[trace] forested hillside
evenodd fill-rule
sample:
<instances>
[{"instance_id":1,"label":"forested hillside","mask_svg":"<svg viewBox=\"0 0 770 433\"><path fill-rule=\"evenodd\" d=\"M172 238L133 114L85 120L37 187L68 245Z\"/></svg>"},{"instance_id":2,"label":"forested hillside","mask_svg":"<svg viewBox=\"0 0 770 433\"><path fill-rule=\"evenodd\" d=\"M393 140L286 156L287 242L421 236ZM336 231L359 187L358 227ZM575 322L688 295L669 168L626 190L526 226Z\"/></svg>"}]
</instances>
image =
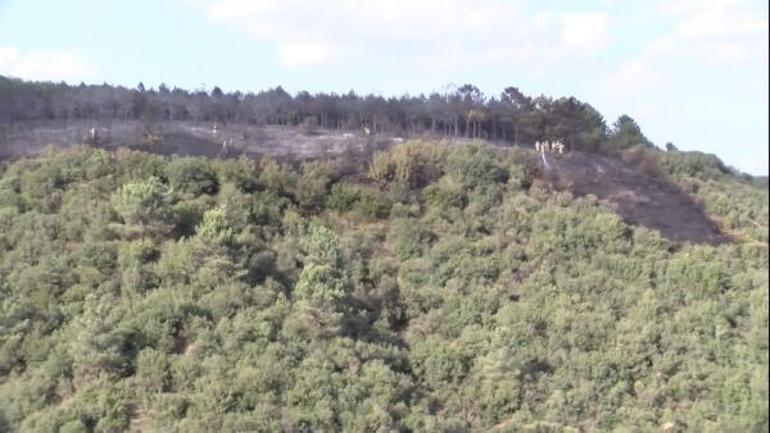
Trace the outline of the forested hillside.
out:
<instances>
[{"instance_id":1,"label":"forested hillside","mask_svg":"<svg viewBox=\"0 0 770 433\"><path fill-rule=\"evenodd\" d=\"M693 198L721 228L726 240L712 244L672 241L655 230L628 224L594 195L575 195L549 181L535 153L517 148L502 151L479 145L451 148L428 142L405 142L375 156L355 174L340 171L335 161L311 161L292 166L269 159L202 159L159 156L125 149L114 152L85 147L25 159L3 166L0 187L0 431L63 433L88 432L590 432L768 432L768 190L727 171L719 161L698 153L635 151L624 156L628 163L672 182Z\"/></svg>"}]
</instances>

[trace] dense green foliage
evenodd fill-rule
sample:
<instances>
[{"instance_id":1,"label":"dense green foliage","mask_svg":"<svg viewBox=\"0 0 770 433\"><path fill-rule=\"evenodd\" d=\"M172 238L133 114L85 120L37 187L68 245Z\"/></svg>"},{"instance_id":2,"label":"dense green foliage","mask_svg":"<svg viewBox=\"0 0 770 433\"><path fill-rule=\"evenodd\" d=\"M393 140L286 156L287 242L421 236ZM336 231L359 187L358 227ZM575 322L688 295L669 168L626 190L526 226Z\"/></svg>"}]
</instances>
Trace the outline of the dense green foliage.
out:
<instances>
[{"instance_id":1,"label":"dense green foliage","mask_svg":"<svg viewBox=\"0 0 770 433\"><path fill-rule=\"evenodd\" d=\"M515 150L500 155L478 145L446 150L428 144L406 143L373 159L369 184L341 179L326 162L307 163L296 170L275 161L171 159L133 151L107 152L85 148L15 162L4 168L0 182L0 431L61 433L138 431L151 432L339 431L658 432L759 432L768 430L768 192L727 173L713 173L706 162L676 151L663 156L658 169L692 192L736 234L736 242L719 246L675 245L649 229L629 226L595 200L554 191L536 175L529 153Z\"/></svg>"}]
</instances>

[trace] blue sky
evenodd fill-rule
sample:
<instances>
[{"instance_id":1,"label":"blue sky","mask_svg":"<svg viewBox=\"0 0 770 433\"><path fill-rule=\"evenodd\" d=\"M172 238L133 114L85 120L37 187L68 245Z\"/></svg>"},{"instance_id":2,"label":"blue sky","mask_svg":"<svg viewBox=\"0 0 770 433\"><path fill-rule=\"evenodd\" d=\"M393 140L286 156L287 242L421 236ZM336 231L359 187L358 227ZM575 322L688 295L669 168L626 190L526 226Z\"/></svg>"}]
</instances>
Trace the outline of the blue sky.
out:
<instances>
[{"instance_id":1,"label":"blue sky","mask_svg":"<svg viewBox=\"0 0 770 433\"><path fill-rule=\"evenodd\" d=\"M130 2L103 0L0 0L0 73L27 79L119 84L133 87L139 82L156 88L160 83L192 89L219 86L226 90L258 90L279 85L294 93L299 90L374 93L386 95L428 93L449 84L474 83L490 96L513 84L529 95L575 96L597 107L610 124L623 112L637 119L648 137L661 146L669 140L682 149L716 153L729 164L753 174L768 174L768 6L766 1L720 0L602 0L577 2L521 0L342 0L338 1L282 0L135 0Z\"/></svg>"}]
</instances>

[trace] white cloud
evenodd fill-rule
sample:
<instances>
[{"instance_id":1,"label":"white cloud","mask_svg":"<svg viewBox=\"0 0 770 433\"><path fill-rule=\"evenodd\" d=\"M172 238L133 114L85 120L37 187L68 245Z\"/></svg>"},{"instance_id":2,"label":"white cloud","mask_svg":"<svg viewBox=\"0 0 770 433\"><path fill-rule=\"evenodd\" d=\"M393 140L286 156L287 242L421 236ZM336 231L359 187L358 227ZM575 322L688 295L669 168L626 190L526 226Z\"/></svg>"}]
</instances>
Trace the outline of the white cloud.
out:
<instances>
[{"instance_id":1,"label":"white cloud","mask_svg":"<svg viewBox=\"0 0 770 433\"><path fill-rule=\"evenodd\" d=\"M612 90L628 92L644 91L647 86L661 83L662 78L673 65L686 65L694 69L701 67L741 67L747 70L757 70L759 63L766 64L768 47L767 42L768 27L766 10L758 3L749 3L739 0L684 0L675 2L664 1L659 10L675 19L675 24L666 34L648 43L639 54L625 62L616 72L610 80Z\"/></svg>"},{"instance_id":2,"label":"white cloud","mask_svg":"<svg viewBox=\"0 0 770 433\"><path fill-rule=\"evenodd\" d=\"M566 57L591 54L607 46L607 14L565 14L560 18L552 12L535 10L529 0L343 0L322 4L309 0L196 0L192 4L200 6L210 19L242 29L257 40L274 44L278 49L279 60L287 67L315 66L345 60L376 60L388 55L387 51L400 62L434 70L438 64L456 70L473 61L486 65L510 65L533 60L561 60Z\"/></svg>"},{"instance_id":3,"label":"white cloud","mask_svg":"<svg viewBox=\"0 0 770 433\"><path fill-rule=\"evenodd\" d=\"M716 2L716 5L707 7L685 16L676 26L676 34L685 38L710 38L743 35L760 35L767 32L767 18L748 11L730 9Z\"/></svg>"},{"instance_id":4,"label":"white cloud","mask_svg":"<svg viewBox=\"0 0 770 433\"><path fill-rule=\"evenodd\" d=\"M767 52L768 17L766 7L760 3L741 0L690 0L670 3L662 8L677 20L670 36L678 46L677 55L691 56L694 60L715 64L731 64L737 61L755 60ZM671 6L678 3L677 7Z\"/></svg>"},{"instance_id":5,"label":"white cloud","mask_svg":"<svg viewBox=\"0 0 770 433\"><path fill-rule=\"evenodd\" d=\"M0 73L7 75L30 80L44 80L77 82L92 79L98 76L98 69L92 61L82 54L75 51L36 51L22 52L12 46L0 46Z\"/></svg>"},{"instance_id":6,"label":"white cloud","mask_svg":"<svg viewBox=\"0 0 770 433\"><path fill-rule=\"evenodd\" d=\"M659 56L668 54L672 52L675 48L675 43L672 37L664 36L665 37L660 37L652 41L646 48L643 54L647 56Z\"/></svg>"},{"instance_id":7,"label":"white cloud","mask_svg":"<svg viewBox=\"0 0 770 433\"><path fill-rule=\"evenodd\" d=\"M525 46L513 47L495 47L483 50L479 54L480 59L486 60L494 62L498 61L513 62L522 62L534 57L535 53L535 48L531 45L523 45Z\"/></svg>"},{"instance_id":8,"label":"white cloud","mask_svg":"<svg viewBox=\"0 0 770 433\"><path fill-rule=\"evenodd\" d=\"M328 63L331 58L331 50L328 45L321 43L285 43L280 48L280 57L282 64L288 67L318 66Z\"/></svg>"},{"instance_id":9,"label":"white cloud","mask_svg":"<svg viewBox=\"0 0 770 433\"><path fill-rule=\"evenodd\" d=\"M641 56L627 61L609 81L609 87L614 92L625 94L637 91L642 91L652 85L658 84L661 78L659 74L652 66L649 58L645 56Z\"/></svg>"},{"instance_id":10,"label":"white cloud","mask_svg":"<svg viewBox=\"0 0 770 433\"><path fill-rule=\"evenodd\" d=\"M609 15L605 13L571 13L560 16L561 28L561 38L564 48L571 51L576 51L588 54L594 54L600 51L606 47L608 43L608 25L610 21Z\"/></svg>"},{"instance_id":11,"label":"white cloud","mask_svg":"<svg viewBox=\"0 0 770 433\"><path fill-rule=\"evenodd\" d=\"M233 0L221 0L209 5L207 11L211 16L222 19L232 19L247 16L252 16L256 14L265 14L274 12L281 9L281 2L269 1L255 1Z\"/></svg>"},{"instance_id":12,"label":"white cloud","mask_svg":"<svg viewBox=\"0 0 770 433\"><path fill-rule=\"evenodd\" d=\"M750 59L753 55L748 47L742 44L731 42L718 42L707 44L700 44L693 47L693 53L708 62L718 64L732 63Z\"/></svg>"}]
</instances>

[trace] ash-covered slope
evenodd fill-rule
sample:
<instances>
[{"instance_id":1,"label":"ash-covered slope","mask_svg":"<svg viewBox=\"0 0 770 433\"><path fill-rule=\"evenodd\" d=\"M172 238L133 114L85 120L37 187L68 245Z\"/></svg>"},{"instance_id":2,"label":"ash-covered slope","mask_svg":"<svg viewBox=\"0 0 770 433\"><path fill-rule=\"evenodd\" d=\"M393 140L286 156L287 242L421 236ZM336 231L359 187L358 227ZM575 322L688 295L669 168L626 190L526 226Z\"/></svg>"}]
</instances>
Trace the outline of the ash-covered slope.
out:
<instances>
[{"instance_id":1,"label":"ash-covered slope","mask_svg":"<svg viewBox=\"0 0 770 433\"><path fill-rule=\"evenodd\" d=\"M592 194L609 205L629 224L640 225L659 231L667 238L674 241L686 241L696 243L717 244L729 241L729 237L722 234L715 222L710 219L703 208L694 198L672 182L661 177L642 172L629 164L620 160L593 154L575 152L564 155L551 155L547 160L549 164L545 169L546 177L555 180L556 184L580 196Z\"/></svg>"}]
</instances>

